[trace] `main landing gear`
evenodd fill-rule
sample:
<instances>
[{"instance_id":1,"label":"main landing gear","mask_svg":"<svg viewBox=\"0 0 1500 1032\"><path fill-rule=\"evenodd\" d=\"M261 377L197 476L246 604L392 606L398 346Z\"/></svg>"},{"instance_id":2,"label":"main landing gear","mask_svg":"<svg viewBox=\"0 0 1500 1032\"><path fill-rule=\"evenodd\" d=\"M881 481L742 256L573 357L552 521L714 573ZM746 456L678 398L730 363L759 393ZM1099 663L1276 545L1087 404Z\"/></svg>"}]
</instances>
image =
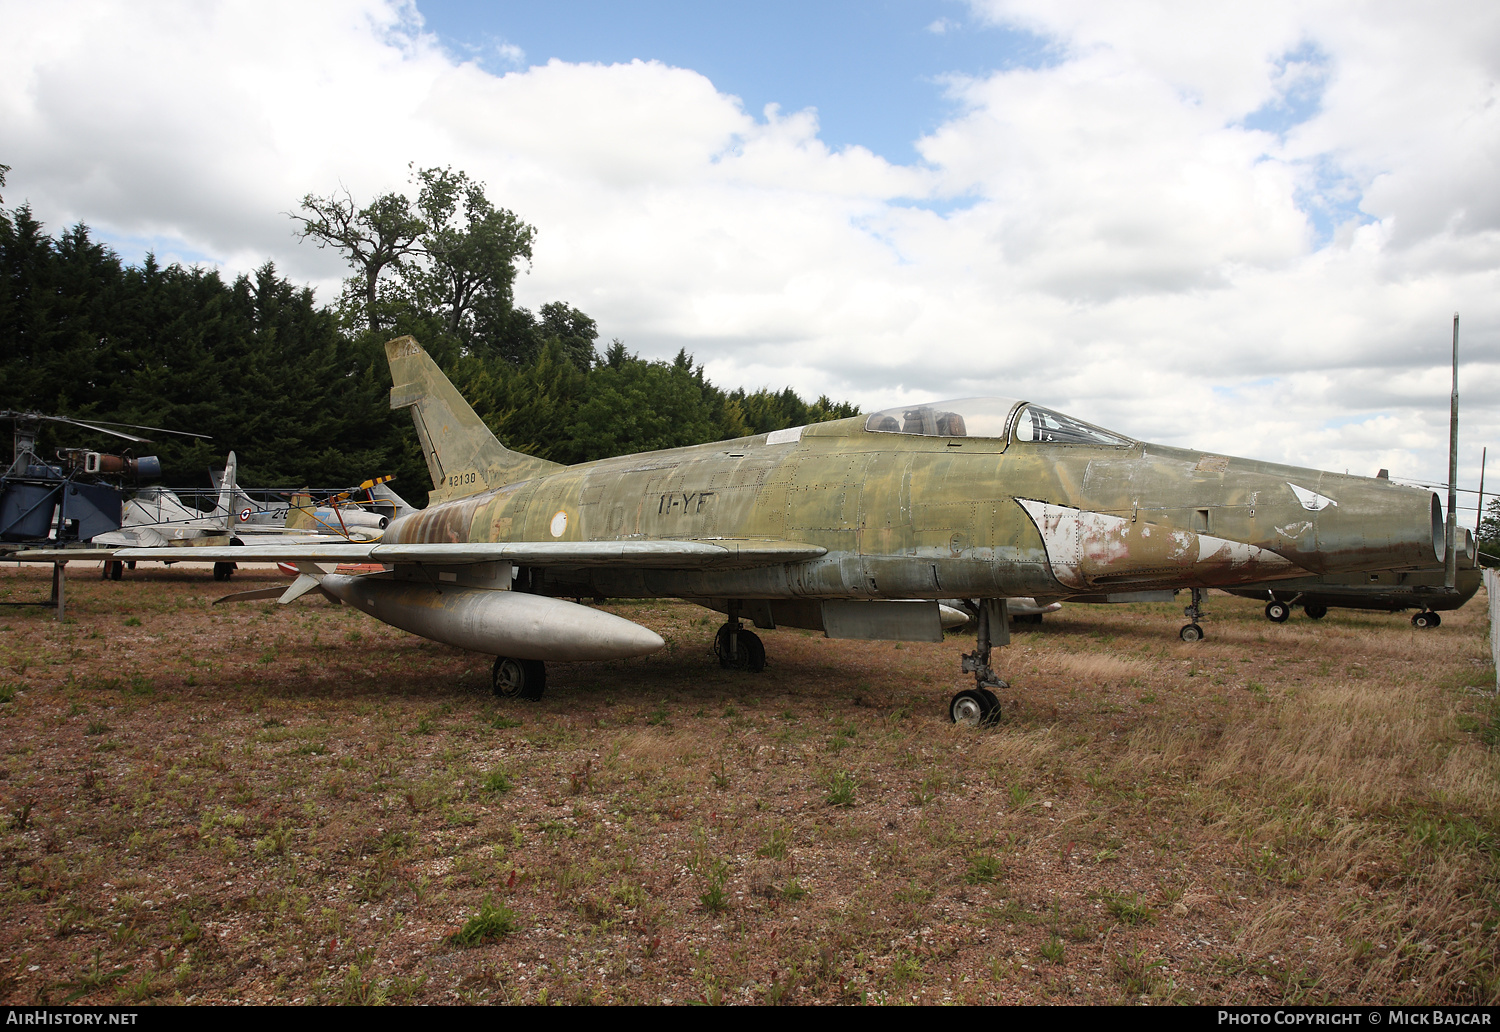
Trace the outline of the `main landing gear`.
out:
<instances>
[{"instance_id":1,"label":"main landing gear","mask_svg":"<svg viewBox=\"0 0 1500 1032\"><path fill-rule=\"evenodd\" d=\"M764 670L766 657L764 645L756 634L742 627L739 616L739 602L731 599L728 603L728 620L720 627L715 636L713 648L721 667L725 669L758 672Z\"/></svg>"},{"instance_id":2,"label":"main landing gear","mask_svg":"<svg viewBox=\"0 0 1500 1032\"><path fill-rule=\"evenodd\" d=\"M1424 610L1413 615L1411 622L1414 627L1420 629L1427 629L1439 627L1441 623L1441 619L1437 612L1429 610Z\"/></svg>"},{"instance_id":3,"label":"main landing gear","mask_svg":"<svg viewBox=\"0 0 1500 1032\"><path fill-rule=\"evenodd\" d=\"M213 570L213 579L216 581L229 581L237 568L237 564L233 562L215 562Z\"/></svg>"},{"instance_id":4,"label":"main landing gear","mask_svg":"<svg viewBox=\"0 0 1500 1032\"><path fill-rule=\"evenodd\" d=\"M1197 623L1203 614L1202 606L1205 590L1200 588L1191 588L1191 604L1184 609L1184 615L1189 619L1189 623L1180 629L1179 636L1185 642L1196 642L1202 640L1205 636L1204 629Z\"/></svg>"},{"instance_id":5,"label":"main landing gear","mask_svg":"<svg viewBox=\"0 0 1500 1032\"><path fill-rule=\"evenodd\" d=\"M539 660L519 660L506 657L497 657L492 669L492 688L495 695L501 698L520 698L534 701L542 698L546 685L546 671L544 662Z\"/></svg>"},{"instance_id":6,"label":"main landing gear","mask_svg":"<svg viewBox=\"0 0 1500 1032\"><path fill-rule=\"evenodd\" d=\"M961 670L975 675L976 687L958 692L950 701L949 712L951 722L968 726L991 726L1001 718L1001 706L993 689L1009 689L1009 684L997 676L990 665L991 649L995 644L1004 645L1009 644L1009 626L1005 599L981 599L979 603L976 651L962 655Z\"/></svg>"}]
</instances>

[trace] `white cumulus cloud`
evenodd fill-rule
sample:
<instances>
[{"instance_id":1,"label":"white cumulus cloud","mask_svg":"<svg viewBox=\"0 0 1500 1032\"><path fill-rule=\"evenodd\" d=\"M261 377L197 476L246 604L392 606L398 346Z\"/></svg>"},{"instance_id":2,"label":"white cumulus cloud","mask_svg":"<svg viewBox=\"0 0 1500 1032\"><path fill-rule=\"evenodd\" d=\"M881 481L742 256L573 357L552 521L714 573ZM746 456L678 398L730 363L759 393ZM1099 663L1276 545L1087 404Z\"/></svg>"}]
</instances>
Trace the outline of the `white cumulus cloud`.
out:
<instances>
[{"instance_id":1,"label":"white cumulus cloud","mask_svg":"<svg viewBox=\"0 0 1500 1032\"><path fill-rule=\"evenodd\" d=\"M974 16L1040 34L1052 43L1047 63L950 80L955 114L917 144L921 162L899 166L857 147L828 148L812 111L750 110L697 71L654 63L532 65L498 75L441 48L409 4L345 0L320 4L0 3L0 160L13 166L6 202L27 201L54 229L81 219L112 240L245 270L267 260L330 293L342 272L336 256L296 242L286 215L304 195L347 187L358 198L405 186L410 163L463 168L539 231L535 261L516 289L524 305L565 298L596 317L603 332L653 356L688 348L722 385L785 386L869 403L982 393L1030 397L1130 434L1220 451L1371 473L1378 467L1435 481L1445 474L1448 329L1453 310L1464 312L1465 480L1477 480L1477 450L1495 434L1500 270L1499 10L1478 2L1191 4L975 1Z\"/></svg>"}]
</instances>

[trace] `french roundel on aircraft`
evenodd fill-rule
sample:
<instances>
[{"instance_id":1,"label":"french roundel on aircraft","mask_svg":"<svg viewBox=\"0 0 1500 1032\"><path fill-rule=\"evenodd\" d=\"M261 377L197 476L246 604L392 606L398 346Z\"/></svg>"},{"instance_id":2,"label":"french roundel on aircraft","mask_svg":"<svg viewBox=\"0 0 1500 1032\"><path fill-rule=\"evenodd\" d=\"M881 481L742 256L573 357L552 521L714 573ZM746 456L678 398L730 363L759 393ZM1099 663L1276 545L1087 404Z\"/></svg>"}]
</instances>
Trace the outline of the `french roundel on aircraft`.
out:
<instances>
[{"instance_id":1,"label":"french roundel on aircraft","mask_svg":"<svg viewBox=\"0 0 1500 1032\"><path fill-rule=\"evenodd\" d=\"M246 508L239 513L239 520L242 522L248 522L252 514L252 509Z\"/></svg>"}]
</instances>

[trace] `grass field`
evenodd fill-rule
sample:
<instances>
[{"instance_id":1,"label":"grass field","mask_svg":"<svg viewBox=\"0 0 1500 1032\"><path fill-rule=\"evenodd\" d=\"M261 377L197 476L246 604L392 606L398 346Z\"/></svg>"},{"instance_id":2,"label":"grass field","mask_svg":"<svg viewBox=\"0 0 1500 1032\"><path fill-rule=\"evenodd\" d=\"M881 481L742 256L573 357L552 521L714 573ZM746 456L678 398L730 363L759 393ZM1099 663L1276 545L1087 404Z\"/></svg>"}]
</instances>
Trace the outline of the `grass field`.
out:
<instances>
[{"instance_id":1,"label":"grass field","mask_svg":"<svg viewBox=\"0 0 1500 1032\"><path fill-rule=\"evenodd\" d=\"M1068 607L997 655L1012 684L1004 725L976 732L946 722L965 638L925 645L832 641L796 629L764 632L769 668L758 675L720 671L709 649L718 614L676 602L610 604L667 639L659 655L623 663L551 665L544 701L499 703L488 691L489 659L418 639L321 600L209 606L225 589L201 570L143 568L117 583L74 565L65 624L40 607L0 609L0 998L9 1003L412 1002L1500 1002L1500 725L1482 595L1435 630L1415 631L1405 617L1343 612L1273 626L1255 602L1213 595L1201 644L1179 642L1180 606ZM50 568L0 568L0 601L46 597Z\"/></svg>"}]
</instances>

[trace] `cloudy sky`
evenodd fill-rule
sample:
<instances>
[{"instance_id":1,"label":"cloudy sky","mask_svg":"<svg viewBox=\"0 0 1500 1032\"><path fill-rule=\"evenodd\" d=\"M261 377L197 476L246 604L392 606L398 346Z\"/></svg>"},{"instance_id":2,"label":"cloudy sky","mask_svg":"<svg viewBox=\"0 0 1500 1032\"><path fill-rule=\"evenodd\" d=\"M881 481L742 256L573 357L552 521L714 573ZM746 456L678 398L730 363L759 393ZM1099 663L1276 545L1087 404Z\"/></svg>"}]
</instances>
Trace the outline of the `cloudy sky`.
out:
<instances>
[{"instance_id":1,"label":"cloudy sky","mask_svg":"<svg viewBox=\"0 0 1500 1032\"><path fill-rule=\"evenodd\" d=\"M816 3L558 2L46 3L0 1L0 162L12 165L5 205L26 203L54 229L81 219L132 261L145 253L239 272L268 261L331 298L343 273L337 256L296 241L288 216L303 195L347 187L358 199L407 186L408 166L451 165L487 182L490 197L539 229L534 264L517 286L521 304L569 300L638 352L666 358L686 346L723 386L785 386L877 407L910 399L989 394L1031 398L1140 438L1333 469L1441 480L1445 476L1451 316L1462 312L1463 483L1475 486L1481 446L1500 441L1500 5L1486 2L1087 2L1079 0L878 0Z\"/></svg>"}]
</instances>

